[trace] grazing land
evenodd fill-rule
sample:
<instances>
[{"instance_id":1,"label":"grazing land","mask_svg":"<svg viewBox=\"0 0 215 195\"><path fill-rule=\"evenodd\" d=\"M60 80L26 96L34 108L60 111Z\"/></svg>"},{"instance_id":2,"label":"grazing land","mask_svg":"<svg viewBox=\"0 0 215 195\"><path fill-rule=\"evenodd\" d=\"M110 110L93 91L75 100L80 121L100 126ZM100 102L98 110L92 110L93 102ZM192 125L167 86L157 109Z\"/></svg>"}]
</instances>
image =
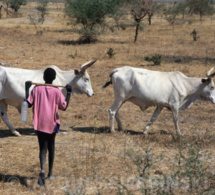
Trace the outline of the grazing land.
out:
<instances>
[{"instance_id":1,"label":"grazing land","mask_svg":"<svg viewBox=\"0 0 215 195\"><path fill-rule=\"evenodd\" d=\"M56 138L56 152L54 170L57 179L47 182L45 187L38 187L37 182L37 177L39 173L38 143L32 124L32 114L30 110L27 124L20 123L20 115L13 107L9 107L8 115L11 122L23 137L13 137L5 124L0 119L0 194L130 194L187 194L213 194L215 190L214 160L215 156L215 105L207 101L197 100L192 107L179 113L179 125L184 138L180 141L174 141L170 133L175 131L170 110L164 109L158 119L151 127L148 135L142 135L142 130L149 120L155 108L150 108L144 112L131 103L125 103L120 110L120 114L123 126L127 133L119 132L109 134L109 121L108 110L114 100L114 94L111 86L102 91L101 87L109 78L109 72L115 68L123 66L129 66L161 71L180 71L191 77L205 77L207 71L215 65L215 16L203 19L202 23L197 19L187 18L177 21L173 28L165 19L159 16L155 16L150 27L144 20L144 28L139 34L137 42L133 43L135 27L131 25L132 21L130 14L122 19L127 25L125 30L115 28L114 32L106 31L98 37L98 42L91 44L77 44L79 26L68 25L68 21L65 17L63 11L63 4L49 4L49 14L43 24L34 25L30 23L29 14L33 17L38 17L35 11L36 3L30 3L20 10L20 15L15 18L6 18L4 14L0 22L0 62L6 66L30 69L39 69L52 64L57 65L61 70L77 69L85 62L94 58L101 57L92 67L88 69L95 94L91 99L85 95L73 95L68 108L66 112L60 112L62 127ZM143 58L156 54L162 55L162 62L160 66L154 66L152 62L148 62ZM199 37L197 41L193 41L191 33L195 28ZM111 47L115 54L111 59L106 53ZM108 22L113 22L110 18Z\"/></svg>"}]
</instances>

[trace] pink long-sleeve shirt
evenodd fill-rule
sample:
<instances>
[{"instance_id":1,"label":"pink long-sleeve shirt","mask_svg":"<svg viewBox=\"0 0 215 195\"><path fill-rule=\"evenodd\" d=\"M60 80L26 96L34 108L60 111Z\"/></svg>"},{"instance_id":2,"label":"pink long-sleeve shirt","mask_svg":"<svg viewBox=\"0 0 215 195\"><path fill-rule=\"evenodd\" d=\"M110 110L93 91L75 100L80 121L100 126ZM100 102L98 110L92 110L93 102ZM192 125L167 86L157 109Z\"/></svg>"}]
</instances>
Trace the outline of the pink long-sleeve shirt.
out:
<instances>
[{"instance_id":1,"label":"pink long-sleeve shirt","mask_svg":"<svg viewBox=\"0 0 215 195\"><path fill-rule=\"evenodd\" d=\"M48 86L35 86L27 100L31 104L33 104L33 121L34 129L38 131L41 131L46 133L51 134L55 132L56 124L58 124L60 129L60 119L58 113L58 109L63 110L67 107L67 103L64 96L61 91L57 88Z\"/></svg>"}]
</instances>

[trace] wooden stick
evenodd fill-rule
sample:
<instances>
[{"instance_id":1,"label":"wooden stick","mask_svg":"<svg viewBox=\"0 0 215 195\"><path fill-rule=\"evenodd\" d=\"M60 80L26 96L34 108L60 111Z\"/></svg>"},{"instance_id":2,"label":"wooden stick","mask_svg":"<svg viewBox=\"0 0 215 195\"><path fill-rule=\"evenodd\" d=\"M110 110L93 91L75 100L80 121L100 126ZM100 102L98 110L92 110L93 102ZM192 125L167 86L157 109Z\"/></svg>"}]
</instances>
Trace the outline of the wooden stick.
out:
<instances>
[{"instance_id":1,"label":"wooden stick","mask_svg":"<svg viewBox=\"0 0 215 195\"><path fill-rule=\"evenodd\" d=\"M60 87L65 88L65 86L60 85L56 85L43 83L38 83L32 82L32 85L36 85L45 86Z\"/></svg>"}]
</instances>

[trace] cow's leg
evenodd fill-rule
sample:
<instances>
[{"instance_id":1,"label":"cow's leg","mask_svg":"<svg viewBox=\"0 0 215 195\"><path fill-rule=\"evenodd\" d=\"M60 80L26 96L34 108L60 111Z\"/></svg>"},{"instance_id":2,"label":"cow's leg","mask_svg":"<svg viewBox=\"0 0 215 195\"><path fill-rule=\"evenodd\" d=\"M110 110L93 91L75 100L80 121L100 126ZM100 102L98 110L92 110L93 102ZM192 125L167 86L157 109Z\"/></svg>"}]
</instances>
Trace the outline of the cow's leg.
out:
<instances>
[{"instance_id":1,"label":"cow's leg","mask_svg":"<svg viewBox=\"0 0 215 195\"><path fill-rule=\"evenodd\" d=\"M122 131L123 130L121 121L119 115L119 111L118 113L119 109L116 113L115 118L117 122L119 132L120 131Z\"/></svg>"},{"instance_id":2,"label":"cow's leg","mask_svg":"<svg viewBox=\"0 0 215 195\"><path fill-rule=\"evenodd\" d=\"M6 124L12 133L13 134L17 136L21 136L19 132L14 129L14 128L9 121L7 114L7 107L8 107L6 103L2 100L0 102L0 115L5 124Z\"/></svg>"},{"instance_id":3,"label":"cow's leg","mask_svg":"<svg viewBox=\"0 0 215 195\"><path fill-rule=\"evenodd\" d=\"M172 112L173 118L174 123L177 134L179 137L182 135L179 128L178 121L178 109L175 108L171 108Z\"/></svg>"},{"instance_id":4,"label":"cow's leg","mask_svg":"<svg viewBox=\"0 0 215 195\"><path fill-rule=\"evenodd\" d=\"M120 127L122 130L122 126L119 118L118 111L121 106L123 102L124 101L119 101L115 99L114 103L112 105L109 110L110 127L111 132L115 132L114 125L114 119L116 114L116 119L119 127L119 125L120 125L119 129Z\"/></svg>"},{"instance_id":5,"label":"cow's leg","mask_svg":"<svg viewBox=\"0 0 215 195\"><path fill-rule=\"evenodd\" d=\"M144 134L147 134L147 131L149 128L158 117L162 110L164 108L162 107L157 106L152 116L150 121L146 126L143 131Z\"/></svg>"}]
</instances>

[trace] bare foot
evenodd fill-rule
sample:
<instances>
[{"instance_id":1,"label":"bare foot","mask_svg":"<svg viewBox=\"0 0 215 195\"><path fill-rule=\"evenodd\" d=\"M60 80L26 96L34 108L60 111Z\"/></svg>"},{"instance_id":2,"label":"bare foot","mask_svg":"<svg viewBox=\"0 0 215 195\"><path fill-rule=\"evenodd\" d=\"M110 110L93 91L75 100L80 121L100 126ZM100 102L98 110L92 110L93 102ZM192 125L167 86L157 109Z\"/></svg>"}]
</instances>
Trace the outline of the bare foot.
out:
<instances>
[{"instance_id":1,"label":"bare foot","mask_svg":"<svg viewBox=\"0 0 215 195\"><path fill-rule=\"evenodd\" d=\"M38 179L38 183L40 186L44 186L45 184L45 173L44 172L40 172Z\"/></svg>"}]
</instances>

